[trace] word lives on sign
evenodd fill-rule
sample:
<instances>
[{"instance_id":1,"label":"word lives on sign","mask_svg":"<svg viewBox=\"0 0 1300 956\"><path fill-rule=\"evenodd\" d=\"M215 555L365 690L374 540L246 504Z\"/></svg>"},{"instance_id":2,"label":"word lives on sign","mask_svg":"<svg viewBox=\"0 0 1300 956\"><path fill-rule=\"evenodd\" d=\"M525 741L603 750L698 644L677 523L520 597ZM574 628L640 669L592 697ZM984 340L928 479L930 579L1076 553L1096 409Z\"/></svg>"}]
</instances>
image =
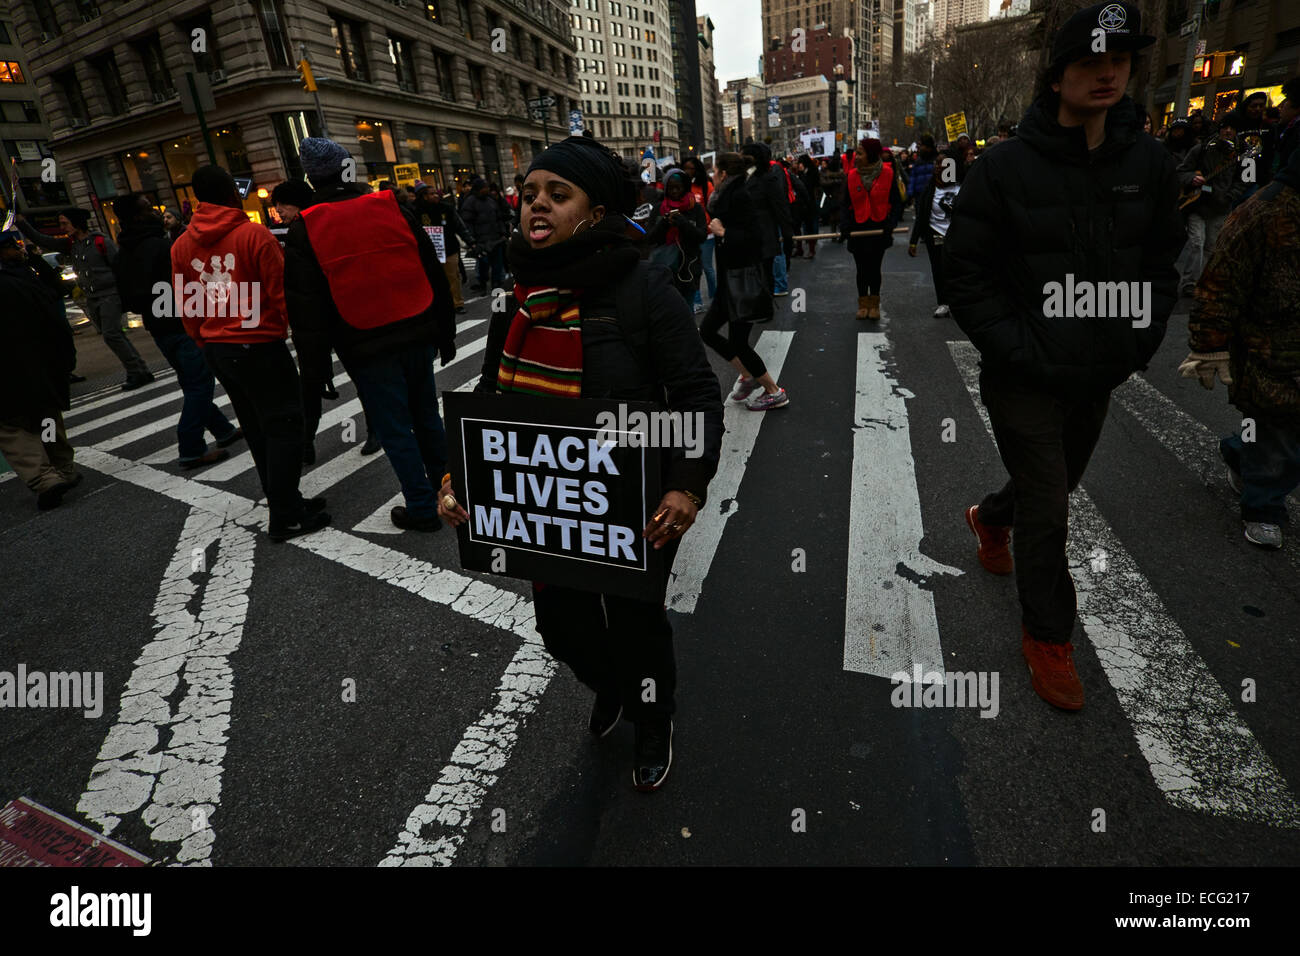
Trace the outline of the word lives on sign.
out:
<instances>
[{"instance_id":1,"label":"word lives on sign","mask_svg":"<svg viewBox=\"0 0 1300 956\"><path fill-rule=\"evenodd\" d=\"M554 585L661 602L664 584L661 555L641 535L660 498L660 454L643 433L621 429L635 411L654 414L652 404L445 392L443 398L451 452L452 487L470 519L458 529L460 557L464 568Z\"/></svg>"}]
</instances>

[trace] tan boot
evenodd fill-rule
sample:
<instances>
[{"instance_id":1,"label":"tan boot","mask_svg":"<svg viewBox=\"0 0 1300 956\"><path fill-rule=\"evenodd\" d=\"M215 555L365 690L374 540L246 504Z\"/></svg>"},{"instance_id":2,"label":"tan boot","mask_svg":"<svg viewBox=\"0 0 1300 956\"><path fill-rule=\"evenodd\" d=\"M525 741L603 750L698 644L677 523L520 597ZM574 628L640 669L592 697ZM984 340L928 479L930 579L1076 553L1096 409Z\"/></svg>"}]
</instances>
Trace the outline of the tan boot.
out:
<instances>
[{"instance_id":1,"label":"tan boot","mask_svg":"<svg viewBox=\"0 0 1300 956\"><path fill-rule=\"evenodd\" d=\"M856 318L860 320L868 319L870 297L864 296L858 296L858 308L856 314Z\"/></svg>"},{"instance_id":2,"label":"tan boot","mask_svg":"<svg viewBox=\"0 0 1300 956\"><path fill-rule=\"evenodd\" d=\"M881 318L880 305L880 295L866 296L867 308L867 318L870 320L878 320Z\"/></svg>"}]
</instances>

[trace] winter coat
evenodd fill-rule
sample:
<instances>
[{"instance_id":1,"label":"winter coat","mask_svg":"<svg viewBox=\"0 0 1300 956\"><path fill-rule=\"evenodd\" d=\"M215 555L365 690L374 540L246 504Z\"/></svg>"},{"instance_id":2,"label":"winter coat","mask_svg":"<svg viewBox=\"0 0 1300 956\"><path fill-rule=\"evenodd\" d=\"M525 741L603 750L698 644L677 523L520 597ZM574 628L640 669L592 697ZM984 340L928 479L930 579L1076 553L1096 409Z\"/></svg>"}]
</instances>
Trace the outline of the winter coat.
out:
<instances>
[{"instance_id":1,"label":"winter coat","mask_svg":"<svg viewBox=\"0 0 1300 956\"><path fill-rule=\"evenodd\" d=\"M165 283L169 289L173 286L170 251L172 243L161 220L147 219L125 226L118 235L119 253L114 264L114 271L123 309L142 315L147 330L155 336L178 334L185 331L174 302L170 300L171 316L158 316L154 315L155 287L158 283Z\"/></svg>"},{"instance_id":2,"label":"winter coat","mask_svg":"<svg viewBox=\"0 0 1300 956\"><path fill-rule=\"evenodd\" d=\"M414 235L421 265L432 291L432 303L422 312L368 329L359 329L347 323L339 312L302 217L292 222L286 242L284 280L289 319L297 345L306 363L319 363L332 347L346 366L361 363L415 346L436 345L444 365L454 357L455 313L449 283L429 236L419 224L415 213L397 204L398 211ZM318 192L314 209L320 205L347 202L370 193L360 184L342 184ZM354 236L358 243L366 243L364 231ZM373 281L384 282L382 273Z\"/></svg>"},{"instance_id":3,"label":"winter coat","mask_svg":"<svg viewBox=\"0 0 1300 956\"><path fill-rule=\"evenodd\" d=\"M722 223L726 234L715 240L716 268L721 271L759 263L764 257L765 233L761 233L762 225L746 182L740 175L726 177L722 186L715 190L711 203L711 216Z\"/></svg>"},{"instance_id":4,"label":"winter coat","mask_svg":"<svg viewBox=\"0 0 1300 956\"><path fill-rule=\"evenodd\" d=\"M489 252L509 238L511 229L511 220L509 206L489 195L470 194L461 205L460 215L476 246L484 252Z\"/></svg>"},{"instance_id":5,"label":"winter coat","mask_svg":"<svg viewBox=\"0 0 1300 956\"><path fill-rule=\"evenodd\" d=\"M793 223L784 172L780 166L763 158L762 153L771 154L763 144L758 144L761 148L758 162L752 169L745 183L746 188L751 198L762 238L762 257L767 260L781 254L783 246L781 238L785 235L793 235Z\"/></svg>"},{"instance_id":6,"label":"winter coat","mask_svg":"<svg viewBox=\"0 0 1300 956\"><path fill-rule=\"evenodd\" d=\"M842 236L855 231L880 229L885 231L879 236L847 237L846 248L851 254L877 246L892 246L893 210L894 206L893 195L897 190L894 177L895 167L890 163L882 161L881 170L862 200L867 208L866 218L860 220L852 198L862 190L862 182L856 167L850 165L846 174L846 194L840 208L840 232Z\"/></svg>"},{"instance_id":7,"label":"winter coat","mask_svg":"<svg viewBox=\"0 0 1300 956\"><path fill-rule=\"evenodd\" d=\"M59 409L66 410L70 407L69 374L76 366L76 351L71 330L63 314L58 298L32 269L24 263L7 261L0 264L0 299L4 304L0 327L3 345L0 349L0 422L15 425L29 431L40 432L42 418Z\"/></svg>"},{"instance_id":8,"label":"winter coat","mask_svg":"<svg viewBox=\"0 0 1300 956\"><path fill-rule=\"evenodd\" d=\"M1173 265L1186 239L1177 204L1179 187L1173 159L1158 141L1141 133L1134 104L1127 96L1107 112L1104 142L1090 154L1083 127L1063 128L1057 121L1055 96L1033 103L1022 121L1018 135L970 166L955 205L945 244L945 283L953 316L980 351L984 369L1027 387L1069 398L1103 395L1148 363L1164 336L1166 321L1176 302L1178 273ZM1067 284L1067 274L1076 282L1149 283L1149 325L1135 329L1132 318L1048 317L1048 283Z\"/></svg>"},{"instance_id":9,"label":"winter coat","mask_svg":"<svg viewBox=\"0 0 1300 956\"><path fill-rule=\"evenodd\" d=\"M1228 350L1233 384L1228 387L1229 400L1245 414L1281 418L1300 426L1300 283L1300 189L1277 181L1262 189L1233 213L1219 233L1215 249L1200 278L1189 322L1189 344L1192 351L1205 353Z\"/></svg>"},{"instance_id":10,"label":"winter coat","mask_svg":"<svg viewBox=\"0 0 1300 956\"><path fill-rule=\"evenodd\" d=\"M932 180L934 171L934 161L918 161L911 168L908 181L907 195L909 199L915 199L925 190Z\"/></svg>"},{"instance_id":11,"label":"winter coat","mask_svg":"<svg viewBox=\"0 0 1300 956\"><path fill-rule=\"evenodd\" d=\"M40 232L24 220L16 223L25 237L46 250L69 254L75 271L77 284L88 299L100 299L118 293L112 266L117 256L118 246L111 240L94 230L81 239L47 235ZM99 251L102 243L103 252Z\"/></svg>"},{"instance_id":12,"label":"winter coat","mask_svg":"<svg viewBox=\"0 0 1300 956\"><path fill-rule=\"evenodd\" d=\"M279 244L266 228L250 221L242 209L201 202L184 234L171 245L172 275L179 276L182 288L176 291L177 309L187 332L201 347L214 342L247 344L285 340L288 331L284 295L284 260ZM206 292L198 315L191 315L191 283L200 283ZM251 321L254 296L258 311L256 324L245 328L245 323ZM227 289L231 298L220 305ZM239 296L240 305L235 305L233 296Z\"/></svg>"},{"instance_id":13,"label":"winter coat","mask_svg":"<svg viewBox=\"0 0 1300 956\"><path fill-rule=\"evenodd\" d=\"M627 274L603 277L607 281L584 290L580 301L582 352L582 398L653 402L659 409L703 416L702 454L692 459L684 447L667 447L660 452L662 490L686 490L706 500L708 485L717 469L723 432L721 393L687 303L673 286L666 268L638 259ZM510 294L504 311L492 315L480 379L474 391L489 394L497 392L497 374L506 336L519 305ZM644 313L637 322L626 317L619 308L619 284L624 279L644 285ZM643 348L632 349L638 330L645 340Z\"/></svg>"},{"instance_id":14,"label":"winter coat","mask_svg":"<svg viewBox=\"0 0 1300 956\"><path fill-rule=\"evenodd\" d=\"M815 165L804 169L799 175L807 192L809 200L809 208L806 214L806 218L816 217L822 197L821 190L821 176Z\"/></svg>"},{"instance_id":15,"label":"winter coat","mask_svg":"<svg viewBox=\"0 0 1300 956\"><path fill-rule=\"evenodd\" d=\"M1235 158L1233 146L1224 140L1213 139L1197 145L1190 150L1179 165L1177 172L1183 189L1193 188L1192 180L1199 170L1206 179L1206 185L1210 186L1212 191L1208 193L1202 191L1194 203L1186 207L1184 211L1207 215L1225 215L1242 191L1240 179L1240 167Z\"/></svg>"}]
</instances>

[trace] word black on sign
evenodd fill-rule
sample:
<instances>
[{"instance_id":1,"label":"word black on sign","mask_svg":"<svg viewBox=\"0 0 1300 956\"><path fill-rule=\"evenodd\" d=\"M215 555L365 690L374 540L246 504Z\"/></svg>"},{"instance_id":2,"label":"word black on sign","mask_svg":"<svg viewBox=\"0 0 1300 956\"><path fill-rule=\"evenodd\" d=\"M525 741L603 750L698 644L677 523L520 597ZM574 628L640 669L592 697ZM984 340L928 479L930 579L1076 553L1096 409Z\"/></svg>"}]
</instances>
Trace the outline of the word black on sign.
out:
<instances>
[{"instance_id":1,"label":"word black on sign","mask_svg":"<svg viewBox=\"0 0 1300 956\"><path fill-rule=\"evenodd\" d=\"M662 556L641 535L661 497L659 452L622 433L598 427L611 414L655 411L653 404L584 399L560 399L445 392L443 398L449 441L453 487L470 520L458 529L460 554L463 568L555 585L655 601L663 600ZM504 572L498 558L505 550Z\"/></svg>"}]
</instances>

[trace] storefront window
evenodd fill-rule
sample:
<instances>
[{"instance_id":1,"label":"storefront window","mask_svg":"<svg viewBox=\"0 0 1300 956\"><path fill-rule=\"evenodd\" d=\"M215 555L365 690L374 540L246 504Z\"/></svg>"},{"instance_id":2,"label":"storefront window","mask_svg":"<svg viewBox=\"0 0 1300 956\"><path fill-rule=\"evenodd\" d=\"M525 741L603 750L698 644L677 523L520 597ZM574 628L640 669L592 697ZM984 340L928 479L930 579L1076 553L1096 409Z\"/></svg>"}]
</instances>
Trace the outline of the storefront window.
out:
<instances>
[{"instance_id":1,"label":"storefront window","mask_svg":"<svg viewBox=\"0 0 1300 956\"><path fill-rule=\"evenodd\" d=\"M298 113L275 114L272 118L288 178L297 179L305 179L300 159L301 142L306 138L319 135L319 126L315 113L297 112Z\"/></svg>"},{"instance_id":2,"label":"storefront window","mask_svg":"<svg viewBox=\"0 0 1300 956\"><path fill-rule=\"evenodd\" d=\"M1240 93L1237 91L1226 91L1215 94L1213 120L1217 122L1221 121L1236 106Z\"/></svg>"},{"instance_id":3,"label":"storefront window","mask_svg":"<svg viewBox=\"0 0 1300 956\"><path fill-rule=\"evenodd\" d=\"M421 180L440 190L443 188L444 178L440 152L434 130L430 127L420 124L406 123L406 137L403 142L410 161L419 164Z\"/></svg>"},{"instance_id":4,"label":"storefront window","mask_svg":"<svg viewBox=\"0 0 1300 956\"><path fill-rule=\"evenodd\" d=\"M457 184L468 178L472 178L474 174L474 161L468 134L462 131L444 130L443 137L444 151L448 162L453 169Z\"/></svg>"},{"instance_id":5,"label":"storefront window","mask_svg":"<svg viewBox=\"0 0 1300 956\"><path fill-rule=\"evenodd\" d=\"M381 180L393 178L393 166L397 160L390 123L374 119L357 118L355 126L362 153L362 160L366 165L369 182L375 183Z\"/></svg>"}]
</instances>

